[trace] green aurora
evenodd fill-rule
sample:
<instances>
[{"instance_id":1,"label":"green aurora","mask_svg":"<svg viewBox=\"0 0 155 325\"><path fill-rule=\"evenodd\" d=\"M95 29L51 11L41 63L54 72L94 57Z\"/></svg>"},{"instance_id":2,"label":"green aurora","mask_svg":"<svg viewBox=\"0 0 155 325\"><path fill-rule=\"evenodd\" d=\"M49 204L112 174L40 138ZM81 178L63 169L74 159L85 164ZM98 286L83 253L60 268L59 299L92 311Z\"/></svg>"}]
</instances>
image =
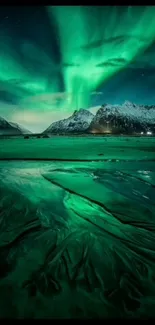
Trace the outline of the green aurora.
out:
<instances>
[{"instance_id":1,"label":"green aurora","mask_svg":"<svg viewBox=\"0 0 155 325\"><path fill-rule=\"evenodd\" d=\"M155 38L154 19L155 11L155 7L127 7L122 16L120 15L119 8L115 7L77 7L71 6L69 7L61 6L59 7L49 7L48 10L51 20L55 18L57 23L60 40L60 46L63 63L61 69L64 80L65 92L73 94L69 107L71 109L76 106L81 107L88 107L90 104L90 95L93 91L97 90L99 86L103 85L106 80L127 66L148 47ZM55 82L53 88L59 90ZM76 103L77 99L78 105Z\"/></svg>"},{"instance_id":2,"label":"green aurora","mask_svg":"<svg viewBox=\"0 0 155 325\"><path fill-rule=\"evenodd\" d=\"M1 11L0 52L0 116L22 124L31 129L37 125L38 130L42 130L55 120L69 116L75 109L91 107L95 99L96 105L100 105L104 99L100 94L105 91L107 83L115 78L125 71L149 68L149 72L154 71L154 53L149 52L155 41L155 6L149 6L97 7L89 6L52 6L50 7L25 7L24 12L20 6L17 11L12 7L7 7L8 17ZM108 99L110 103L114 95L112 90ZM115 81L115 89L118 85L118 81ZM128 93L125 100L130 100ZM132 83L136 78L132 76ZM130 78L127 77L126 86ZM123 81L120 86L125 86ZM140 94L145 93L140 89Z\"/></svg>"}]
</instances>

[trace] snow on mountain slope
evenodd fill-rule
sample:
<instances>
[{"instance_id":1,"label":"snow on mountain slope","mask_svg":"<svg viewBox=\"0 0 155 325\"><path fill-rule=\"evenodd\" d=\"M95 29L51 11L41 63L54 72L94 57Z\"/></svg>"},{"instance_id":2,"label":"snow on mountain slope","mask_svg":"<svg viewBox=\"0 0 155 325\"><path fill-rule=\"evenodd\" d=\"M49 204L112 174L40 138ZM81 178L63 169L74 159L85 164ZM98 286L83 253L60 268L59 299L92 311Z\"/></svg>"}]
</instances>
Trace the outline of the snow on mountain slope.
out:
<instances>
[{"instance_id":1,"label":"snow on mountain slope","mask_svg":"<svg viewBox=\"0 0 155 325\"><path fill-rule=\"evenodd\" d=\"M17 135L31 133L31 132L23 128L22 127L15 123L9 122L3 118L1 116L0 119L0 135Z\"/></svg>"},{"instance_id":2,"label":"snow on mountain slope","mask_svg":"<svg viewBox=\"0 0 155 325\"><path fill-rule=\"evenodd\" d=\"M21 131L22 134L32 134L32 132L22 126L18 125L17 123L9 122L9 124L15 128L16 128L20 131Z\"/></svg>"},{"instance_id":3,"label":"snow on mountain slope","mask_svg":"<svg viewBox=\"0 0 155 325\"><path fill-rule=\"evenodd\" d=\"M124 116L126 118L131 118L135 120L136 118L139 122L144 123L155 123L155 106L143 105L137 105L128 101L125 101L125 103L121 105L117 105L105 104L101 106L104 107L104 111L106 111L108 116L108 114L115 115L115 116L119 114L120 115ZM95 107L91 107L89 110L93 113L97 113L99 109L101 109L100 105Z\"/></svg>"},{"instance_id":4,"label":"snow on mountain slope","mask_svg":"<svg viewBox=\"0 0 155 325\"><path fill-rule=\"evenodd\" d=\"M83 109L74 112L73 115L68 118L53 123L42 133L67 133L82 132L84 133L93 131L102 132L116 132L118 133L125 132L129 133L134 131L137 132L147 131L150 126L154 133L155 129L155 106L137 105L126 100L125 103L121 105L115 105L105 104L101 106L91 107L89 110Z\"/></svg>"},{"instance_id":5,"label":"snow on mountain slope","mask_svg":"<svg viewBox=\"0 0 155 325\"><path fill-rule=\"evenodd\" d=\"M95 130L99 132L105 132L103 131L111 132L115 131L119 132L124 131L130 132L135 131L135 132L146 131L149 126L155 128L155 106L148 106L136 105L127 101L122 105L116 105L104 104L97 112L93 120L90 125L89 130Z\"/></svg>"},{"instance_id":6,"label":"snow on mountain slope","mask_svg":"<svg viewBox=\"0 0 155 325\"><path fill-rule=\"evenodd\" d=\"M43 133L57 133L62 132L66 133L75 132L83 132L87 130L90 124L94 117L94 116L89 110L83 109L78 110L80 111L75 111L69 118L58 121L51 124Z\"/></svg>"},{"instance_id":7,"label":"snow on mountain slope","mask_svg":"<svg viewBox=\"0 0 155 325\"><path fill-rule=\"evenodd\" d=\"M117 115L118 114L123 116L126 118L131 118L135 120L137 120L142 123L155 123L155 106L139 105L137 105L128 101L125 101L125 103L121 105L111 105L107 104L103 107L107 110L107 113L109 110L109 113Z\"/></svg>"}]
</instances>

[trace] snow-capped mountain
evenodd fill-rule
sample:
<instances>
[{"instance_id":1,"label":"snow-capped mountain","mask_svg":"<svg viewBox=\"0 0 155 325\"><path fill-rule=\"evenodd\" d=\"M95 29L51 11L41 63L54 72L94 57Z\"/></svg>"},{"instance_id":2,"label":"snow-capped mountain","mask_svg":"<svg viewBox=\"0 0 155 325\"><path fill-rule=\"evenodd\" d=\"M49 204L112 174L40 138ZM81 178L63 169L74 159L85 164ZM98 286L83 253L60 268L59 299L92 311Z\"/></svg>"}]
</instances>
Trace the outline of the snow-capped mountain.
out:
<instances>
[{"instance_id":1,"label":"snow-capped mountain","mask_svg":"<svg viewBox=\"0 0 155 325\"><path fill-rule=\"evenodd\" d=\"M80 109L79 111L75 111L70 117L59 121L57 121L51 124L43 133L67 133L86 132L86 131L90 125L94 117L94 116L92 113L85 109Z\"/></svg>"},{"instance_id":2,"label":"snow-capped mountain","mask_svg":"<svg viewBox=\"0 0 155 325\"><path fill-rule=\"evenodd\" d=\"M97 112L88 129L88 132L100 133L104 132L111 133L124 133L141 132L145 132L149 130L153 132L155 131L155 106L148 106L136 105L127 101L121 105L114 105L104 104Z\"/></svg>"},{"instance_id":3,"label":"snow-capped mountain","mask_svg":"<svg viewBox=\"0 0 155 325\"><path fill-rule=\"evenodd\" d=\"M0 135L15 135L28 134L32 133L30 131L15 123L9 122L3 118L1 116L0 118Z\"/></svg>"},{"instance_id":4,"label":"snow-capped mountain","mask_svg":"<svg viewBox=\"0 0 155 325\"><path fill-rule=\"evenodd\" d=\"M139 105L134 104L130 102L126 101L123 105L117 105L103 104L99 109L97 106L94 111L93 108L89 109L91 110L82 109L75 111L71 117L53 123L42 133L79 133L118 133L122 133L145 132L150 131L155 132L155 106ZM97 113L96 114L92 114L93 111Z\"/></svg>"}]
</instances>

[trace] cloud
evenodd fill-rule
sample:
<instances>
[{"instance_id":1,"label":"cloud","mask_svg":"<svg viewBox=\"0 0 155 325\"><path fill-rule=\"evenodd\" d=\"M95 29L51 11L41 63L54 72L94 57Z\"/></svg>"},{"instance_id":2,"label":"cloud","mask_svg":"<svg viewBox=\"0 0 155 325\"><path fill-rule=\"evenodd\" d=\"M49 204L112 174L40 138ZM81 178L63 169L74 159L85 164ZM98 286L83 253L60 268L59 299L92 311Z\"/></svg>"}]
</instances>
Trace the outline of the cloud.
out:
<instances>
[{"instance_id":1,"label":"cloud","mask_svg":"<svg viewBox=\"0 0 155 325\"><path fill-rule=\"evenodd\" d=\"M0 97L1 101L3 101L7 103L16 104L18 102L19 98L18 96L6 90L1 90L0 88Z\"/></svg>"},{"instance_id":2,"label":"cloud","mask_svg":"<svg viewBox=\"0 0 155 325\"><path fill-rule=\"evenodd\" d=\"M45 93L38 95L27 97L20 102L20 106L24 108L25 107L34 107L34 110L36 106L38 110L40 106L41 107L44 108L46 104L47 106L48 104L49 109L52 109L54 104L55 106L58 100L59 101L63 101L68 100L71 96L72 95L71 93L63 92L58 92L56 93Z\"/></svg>"},{"instance_id":3,"label":"cloud","mask_svg":"<svg viewBox=\"0 0 155 325\"><path fill-rule=\"evenodd\" d=\"M80 67L80 64L72 63L63 63L62 66L65 67Z\"/></svg>"},{"instance_id":4,"label":"cloud","mask_svg":"<svg viewBox=\"0 0 155 325\"><path fill-rule=\"evenodd\" d=\"M127 36L125 35L121 35L119 36L113 37L101 39L97 41L91 42L87 44L82 46L81 48L84 50L90 50L98 48L103 46L107 44L120 44L124 42L126 40Z\"/></svg>"},{"instance_id":5,"label":"cloud","mask_svg":"<svg viewBox=\"0 0 155 325\"><path fill-rule=\"evenodd\" d=\"M115 67L120 65L121 66L127 64L128 62L126 59L122 58L112 58L114 59L110 59L106 61L100 63L95 66L98 67Z\"/></svg>"},{"instance_id":6,"label":"cloud","mask_svg":"<svg viewBox=\"0 0 155 325\"><path fill-rule=\"evenodd\" d=\"M148 39L144 37L131 35L129 34L124 34L126 35L121 35L114 37L105 38L92 42L89 43L82 46L80 47L84 50L90 50L99 48L105 45L120 45L131 40L139 41L140 42L144 42L148 41Z\"/></svg>"}]
</instances>

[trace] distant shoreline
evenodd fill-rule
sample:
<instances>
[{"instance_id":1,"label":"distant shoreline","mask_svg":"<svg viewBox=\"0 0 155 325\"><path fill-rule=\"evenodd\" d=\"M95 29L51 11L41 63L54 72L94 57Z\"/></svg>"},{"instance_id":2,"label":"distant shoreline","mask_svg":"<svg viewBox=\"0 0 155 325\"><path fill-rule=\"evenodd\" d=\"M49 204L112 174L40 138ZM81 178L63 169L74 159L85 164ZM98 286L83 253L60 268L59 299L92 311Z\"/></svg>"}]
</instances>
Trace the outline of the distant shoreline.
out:
<instances>
[{"instance_id":1,"label":"distant shoreline","mask_svg":"<svg viewBox=\"0 0 155 325\"><path fill-rule=\"evenodd\" d=\"M4 140L16 138L23 138L24 140L29 139L27 140L34 139L48 139L58 137L71 137L75 138L75 137L79 138L86 137L101 137L105 138L114 137L128 137L132 138L136 137L141 138L154 138L155 136L155 134L150 135L144 134L143 135L139 134L103 134L104 133L92 134L91 133L89 134L52 134L46 137L44 135L40 134L35 134L27 135L29 134L15 135L0 135L0 140L2 139Z\"/></svg>"},{"instance_id":2,"label":"distant shoreline","mask_svg":"<svg viewBox=\"0 0 155 325\"><path fill-rule=\"evenodd\" d=\"M137 162L155 162L155 159L141 159L137 160L133 159L123 159L119 158L106 159L102 158L98 159L68 159L64 158L60 159L61 158L16 158L18 157L12 158L2 158L4 157L0 158L0 161L47 161L68 162L102 162L110 162L114 163L119 161L122 162L131 162L131 163L136 161Z\"/></svg>"}]
</instances>

